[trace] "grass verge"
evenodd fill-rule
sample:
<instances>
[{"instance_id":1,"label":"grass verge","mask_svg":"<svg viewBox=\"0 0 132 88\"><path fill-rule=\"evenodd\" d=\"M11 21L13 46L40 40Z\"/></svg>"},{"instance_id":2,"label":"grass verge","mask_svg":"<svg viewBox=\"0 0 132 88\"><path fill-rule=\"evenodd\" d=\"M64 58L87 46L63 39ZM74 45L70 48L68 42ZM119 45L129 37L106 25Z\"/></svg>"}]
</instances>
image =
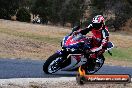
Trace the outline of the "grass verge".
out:
<instances>
[{"instance_id":1,"label":"grass verge","mask_svg":"<svg viewBox=\"0 0 132 88\"><path fill-rule=\"evenodd\" d=\"M4 28L0 28L0 33L4 33L10 35L12 35L18 37L29 38L30 39L37 40L41 41L55 44L59 44L61 41L62 37L58 37L54 38L49 36L40 35L32 33L25 32L21 32L14 30L12 30Z\"/></svg>"},{"instance_id":2,"label":"grass verge","mask_svg":"<svg viewBox=\"0 0 132 88\"><path fill-rule=\"evenodd\" d=\"M114 60L118 60L127 61L131 61L132 63L132 48L113 48L111 52L112 52L112 56L111 56L107 53L105 53L105 57L108 58L112 58Z\"/></svg>"}]
</instances>

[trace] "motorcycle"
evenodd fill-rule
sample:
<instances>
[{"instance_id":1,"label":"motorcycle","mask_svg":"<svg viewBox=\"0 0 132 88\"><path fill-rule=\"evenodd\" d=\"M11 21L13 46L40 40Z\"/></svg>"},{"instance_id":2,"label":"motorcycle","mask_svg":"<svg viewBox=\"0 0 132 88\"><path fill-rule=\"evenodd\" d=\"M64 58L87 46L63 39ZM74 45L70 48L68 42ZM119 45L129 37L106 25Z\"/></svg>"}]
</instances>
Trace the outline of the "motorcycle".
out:
<instances>
[{"instance_id":1,"label":"motorcycle","mask_svg":"<svg viewBox=\"0 0 132 88\"><path fill-rule=\"evenodd\" d=\"M43 66L43 71L47 74L52 74L58 71L58 70L65 71L76 71L80 66L84 66L85 68L86 75L87 74L94 74L96 72L103 66L105 59L103 55L103 54L99 56L94 60L91 62L96 64L94 64L94 67L92 71L90 67L89 61L91 63L89 60L89 55L91 54L86 53L86 49L90 49L91 47L91 42L90 38L85 35L83 35L80 33L79 33L75 35L74 32L75 31L77 30L73 30L71 33L64 37L62 42L61 43L62 50L59 50L48 58L45 62ZM112 53L110 51L114 46L115 45L111 42L108 42L107 47L108 48L104 51L106 52L107 50L109 54L111 55Z\"/></svg>"}]
</instances>

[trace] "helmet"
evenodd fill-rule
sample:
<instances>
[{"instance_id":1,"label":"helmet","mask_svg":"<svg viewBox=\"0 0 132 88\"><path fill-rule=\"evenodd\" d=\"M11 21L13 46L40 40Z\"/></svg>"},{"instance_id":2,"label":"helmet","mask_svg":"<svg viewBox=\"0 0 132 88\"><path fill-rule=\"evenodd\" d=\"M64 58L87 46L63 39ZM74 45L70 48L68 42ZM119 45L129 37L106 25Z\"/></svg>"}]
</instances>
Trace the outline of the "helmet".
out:
<instances>
[{"instance_id":1,"label":"helmet","mask_svg":"<svg viewBox=\"0 0 132 88\"><path fill-rule=\"evenodd\" d=\"M98 15L94 17L92 21L93 26L95 29L99 29L104 26L102 25L105 25L104 18L102 15Z\"/></svg>"}]
</instances>

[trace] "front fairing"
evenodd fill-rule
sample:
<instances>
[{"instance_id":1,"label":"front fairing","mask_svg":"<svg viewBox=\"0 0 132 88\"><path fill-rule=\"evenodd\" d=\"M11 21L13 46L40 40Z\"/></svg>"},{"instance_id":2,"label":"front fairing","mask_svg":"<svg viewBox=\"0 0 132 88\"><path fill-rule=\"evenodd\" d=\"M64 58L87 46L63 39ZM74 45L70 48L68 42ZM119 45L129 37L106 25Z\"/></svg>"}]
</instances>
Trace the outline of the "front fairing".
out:
<instances>
[{"instance_id":1,"label":"front fairing","mask_svg":"<svg viewBox=\"0 0 132 88\"><path fill-rule=\"evenodd\" d=\"M81 35L73 36L74 35L70 35L66 36L63 38L62 45L63 48L72 48L76 49L79 48L80 42L84 42L85 38Z\"/></svg>"}]
</instances>

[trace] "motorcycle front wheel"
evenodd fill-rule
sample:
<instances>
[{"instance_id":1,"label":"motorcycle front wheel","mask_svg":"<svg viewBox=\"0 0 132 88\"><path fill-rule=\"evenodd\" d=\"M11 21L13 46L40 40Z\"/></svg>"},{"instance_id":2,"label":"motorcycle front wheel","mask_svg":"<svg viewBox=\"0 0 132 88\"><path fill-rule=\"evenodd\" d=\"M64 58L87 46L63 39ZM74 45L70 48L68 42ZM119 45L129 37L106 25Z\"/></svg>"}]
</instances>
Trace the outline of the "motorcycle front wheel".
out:
<instances>
[{"instance_id":1,"label":"motorcycle front wheel","mask_svg":"<svg viewBox=\"0 0 132 88\"><path fill-rule=\"evenodd\" d=\"M47 59L43 66L43 71L47 74L51 74L56 72L61 68L60 65L60 61L58 61L62 59L62 57L57 53L54 54Z\"/></svg>"}]
</instances>

